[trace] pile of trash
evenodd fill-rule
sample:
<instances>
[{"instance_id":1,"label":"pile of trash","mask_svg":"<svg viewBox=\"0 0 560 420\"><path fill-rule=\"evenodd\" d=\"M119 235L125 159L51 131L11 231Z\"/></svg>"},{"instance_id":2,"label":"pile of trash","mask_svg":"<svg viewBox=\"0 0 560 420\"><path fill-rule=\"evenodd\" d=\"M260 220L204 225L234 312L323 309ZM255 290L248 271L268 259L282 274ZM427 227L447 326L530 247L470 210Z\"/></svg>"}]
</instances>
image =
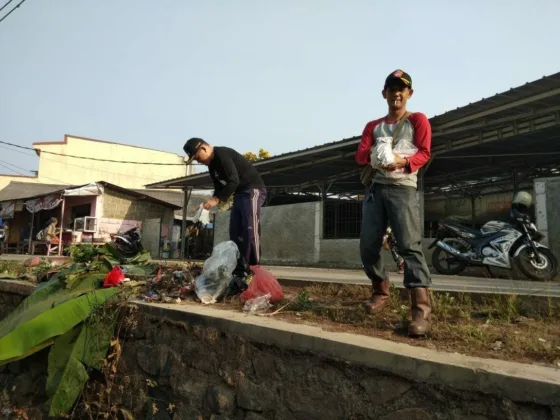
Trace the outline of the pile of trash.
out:
<instances>
[{"instance_id":1,"label":"pile of trash","mask_svg":"<svg viewBox=\"0 0 560 420\"><path fill-rule=\"evenodd\" d=\"M239 295L241 302L245 303L258 298L260 302L267 299L268 304L278 302L283 299L282 288L274 276L260 266L251 267L253 274L249 282L233 275L239 256L239 252L235 243L231 241L226 241L215 245L212 254L202 265L192 264L181 266L160 267L155 275L150 277L143 285L142 291L138 297L147 302L176 303L181 303L187 300L195 301L197 297L203 304L213 304L222 301L226 298ZM265 308L266 304L261 304L260 308Z\"/></svg>"}]
</instances>

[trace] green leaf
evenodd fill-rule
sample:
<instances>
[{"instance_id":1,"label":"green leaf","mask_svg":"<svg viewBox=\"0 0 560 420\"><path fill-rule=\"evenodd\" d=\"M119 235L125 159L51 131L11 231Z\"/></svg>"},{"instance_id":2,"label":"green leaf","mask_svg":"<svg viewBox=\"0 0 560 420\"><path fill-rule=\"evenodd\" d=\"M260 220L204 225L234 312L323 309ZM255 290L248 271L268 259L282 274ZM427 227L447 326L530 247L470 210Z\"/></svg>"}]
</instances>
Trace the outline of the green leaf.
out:
<instances>
[{"instance_id":1,"label":"green leaf","mask_svg":"<svg viewBox=\"0 0 560 420\"><path fill-rule=\"evenodd\" d=\"M6 364L14 362L19 360L24 359L33 354L53 344L54 339L49 339L44 342L32 348L21 356L6 360L1 362L0 364Z\"/></svg>"},{"instance_id":2,"label":"green leaf","mask_svg":"<svg viewBox=\"0 0 560 420\"><path fill-rule=\"evenodd\" d=\"M119 293L120 289L116 288L98 290L67 300L63 303L48 309L49 300L44 306L43 302L34 305L30 314L26 314L13 326L1 326L10 331L0 338L0 365L6 360L22 356L34 347L47 340L66 333L73 327L86 319L95 307L99 306Z\"/></svg>"},{"instance_id":3,"label":"green leaf","mask_svg":"<svg viewBox=\"0 0 560 420\"><path fill-rule=\"evenodd\" d=\"M155 267L151 265L131 265L127 264L121 266L126 276L147 277L154 273Z\"/></svg>"},{"instance_id":4,"label":"green leaf","mask_svg":"<svg viewBox=\"0 0 560 420\"><path fill-rule=\"evenodd\" d=\"M106 323L104 318L100 321L94 316L84 323L78 325L63 335L57 337L49 353L48 374L46 389L47 394L51 399L50 416L57 416L67 413L73 406L88 378L87 372L84 366L100 370L109 348L117 317L115 313Z\"/></svg>"},{"instance_id":5,"label":"green leaf","mask_svg":"<svg viewBox=\"0 0 560 420\"><path fill-rule=\"evenodd\" d=\"M51 401L49 415L55 417L65 414L71 409L89 377L82 361L82 359L86 346L87 329L84 324L80 324L55 340L54 344L49 353L48 368L48 375L46 388L46 392Z\"/></svg>"},{"instance_id":6,"label":"green leaf","mask_svg":"<svg viewBox=\"0 0 560 420\"><path fill-rule=\"evenodd\" d=\"M51 284L35 292L27 298L11 313L0 322L0 337L3 337L12 331L21 324L29 321L46 311L79 296L97 289L100 287L100 283L104 278L105 274L90 274L86 276L83 276L81 281L76 283L73 289L65 289L60 278L49 281Z\"/></svg>"}]
</instances>

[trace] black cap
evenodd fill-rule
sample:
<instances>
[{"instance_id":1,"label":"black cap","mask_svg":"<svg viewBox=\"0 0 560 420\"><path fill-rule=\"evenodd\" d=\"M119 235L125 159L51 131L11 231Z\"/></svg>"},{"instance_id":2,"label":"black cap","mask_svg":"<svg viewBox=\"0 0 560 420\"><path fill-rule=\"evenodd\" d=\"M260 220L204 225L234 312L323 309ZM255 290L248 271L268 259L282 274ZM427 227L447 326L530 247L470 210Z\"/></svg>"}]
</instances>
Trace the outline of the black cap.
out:
<instances>
[{"instance_id":1,"label":"black cap","mask_svg":"<svg viewBox=\"0 0 560 420\"><path fill-rule=\"evenodd\" d=\"M200 147L201 146L206 143L203 139L199 138L191 138L185 143L184 148L183 146L184 151L188 157L188 159L186 163L187 165L191 163L197 151Z\"/></svg>"},{"instance_id":2,"label":"black cap","mask_svg":"<svg viewBox=\"0 0 560 420\"><path fill-rule=\"evenodd\" d=\"M385 85L384 87L387 88L390 84L396 82L394 81L398 81L402 83L409 88L412 88L412 81L411 76L407 73L400 69L398 69L393 72L386 78Z\"/></svg>"}]
</instances>

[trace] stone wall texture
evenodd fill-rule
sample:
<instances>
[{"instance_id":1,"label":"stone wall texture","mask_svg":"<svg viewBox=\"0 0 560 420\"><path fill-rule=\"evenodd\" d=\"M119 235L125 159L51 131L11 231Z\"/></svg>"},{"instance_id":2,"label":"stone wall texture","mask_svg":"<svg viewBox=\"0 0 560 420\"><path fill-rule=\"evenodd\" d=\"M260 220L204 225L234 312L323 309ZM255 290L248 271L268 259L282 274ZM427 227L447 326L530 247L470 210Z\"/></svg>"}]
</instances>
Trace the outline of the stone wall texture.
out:
<instances>
[{"instance_id":1,"label":"stone wall texture","mask_svg":"<svg viewBox=\"0 0 560 420\"><path fill-rule=\"evenodd\" d=\"M365 367L307 352L300 352L250 341L200 324L192 325L161 318L138 314L136 326L128 331L121 330L122 353L116 379L109 384L103 380L91 380L85 392L90 403L100 395L110 395L112 406L129 409L135 419L289 420L332 419L428 420L559 420L560 416L554 408L495 398L480 393L459 391L447 387L422 384ZM32 407L33 419L42 419L45 400L44 392L47 352L42 352L23 362L13 363L0 369L0 387L9 390L10 402L20 407Z\"/></svg>"},{"instance_id":2,"label":"stone wall texture","mask_svg":"<svg viewBox=\"0 0 560 420\"><path fill-rule=\"evenodd\" d=\"M172 225L173 221L173 210L156 203L145 200L140 200L136 198L106 187L103 203L103 217L112 219L135 220L143 221L150 219L162 218L162 224L167 225Z\"/></svg>"}]
</instances>

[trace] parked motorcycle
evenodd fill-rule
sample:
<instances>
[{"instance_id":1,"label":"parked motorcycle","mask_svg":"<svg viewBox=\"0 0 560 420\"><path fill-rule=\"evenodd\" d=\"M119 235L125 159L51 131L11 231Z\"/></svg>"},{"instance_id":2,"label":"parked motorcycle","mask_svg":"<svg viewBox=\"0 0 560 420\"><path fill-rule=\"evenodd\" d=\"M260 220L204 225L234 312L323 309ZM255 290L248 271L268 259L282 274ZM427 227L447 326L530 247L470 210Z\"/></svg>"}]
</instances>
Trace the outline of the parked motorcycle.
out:
<instances>
[{"instance_id":1,"label":"parked motorcycle","mask_svg":"<svg viewBox=\"0 0 560 420\"><path fill-rule=\"evenodd\" d=\"M527 213L532 203L532 196L526 192L519 192L513 199L507 222L491 221L485 224L480 230L470 228L454 222L440 222L436 240L430 245L429 249L436 247L432 255L432 265L437 272L446 275L456 275L465 270L467 266L474 266L497 267L512 270L516 265L524 275L533 280L542 281L552 280L558 274L558 261L549 248L539 243L545 236L539 232Z\"/></svg>"},{"instance_id":2,"label":"parked motorcycle","mask_svg":"<svg viewBox=\"0 0 560 420\"><path fill-rule=\"evenodd\" d=\"M120 252L127 258L133 257L144 250L141 240L141 235L140 231L138 227L135 227L123 233L111 235L111 244Z\"/></svg>"}]
</instances>

